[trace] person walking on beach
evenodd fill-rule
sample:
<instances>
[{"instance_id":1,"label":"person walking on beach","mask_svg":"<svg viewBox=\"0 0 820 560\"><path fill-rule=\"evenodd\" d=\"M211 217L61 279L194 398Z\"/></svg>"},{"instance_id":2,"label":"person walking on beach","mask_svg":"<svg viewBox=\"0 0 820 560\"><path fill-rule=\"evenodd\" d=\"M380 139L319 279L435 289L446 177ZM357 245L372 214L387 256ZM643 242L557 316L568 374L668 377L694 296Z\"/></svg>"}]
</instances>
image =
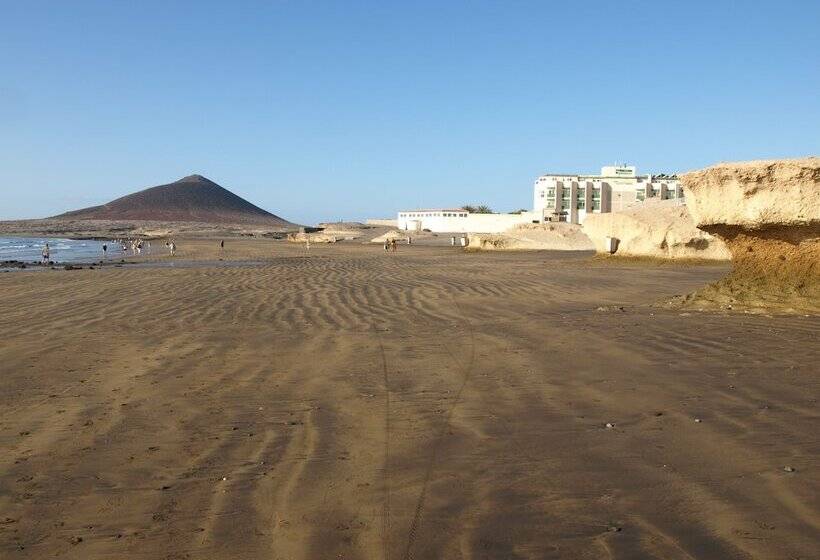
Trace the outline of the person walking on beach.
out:
<instances>
[{"instance_id":1,"label":"person walking on beach","mask_svg":"<svg viewBox=\"0 0 820 560\"><path fill-rule=\"evenodd\" d=\"M104 258L108 259L107 258L107 248L108 248L106 243L105 242L102 246L102 250L104 254Z\"/></svg>"},{"instance_id":2,"label":"person walking on beach","mask_svg":"<svg viewBox=\"0 0 820 560\"><path fill-rule=\"evenodd\" d=\"M169 245L170 252L171 256L174 256L176 251L176 246L174 241L171 241Z\"/></svg>"},{"instance_id":3,"label":"person walking on beach","mask_svg":"<svg viewBox=\"0 0 820 560\"><path fill-rule=\"evenodd\" d=\"M50 243L46 242L43 248L42 253L42 264L47 265L45 264L49 264L50 260L50 249L49 244Z\"/></svg>"},{"instance_id":4,"label":"person walking on beach","mask_svg":"<svg viewBox=\"0 0 820 560\"><path fill-rule=\"evenodd\" d=\"M220 251L223 251L224 253L224 248L225 244L224 240L221 240L220 243Z\"/></svg>"}]
</instances>

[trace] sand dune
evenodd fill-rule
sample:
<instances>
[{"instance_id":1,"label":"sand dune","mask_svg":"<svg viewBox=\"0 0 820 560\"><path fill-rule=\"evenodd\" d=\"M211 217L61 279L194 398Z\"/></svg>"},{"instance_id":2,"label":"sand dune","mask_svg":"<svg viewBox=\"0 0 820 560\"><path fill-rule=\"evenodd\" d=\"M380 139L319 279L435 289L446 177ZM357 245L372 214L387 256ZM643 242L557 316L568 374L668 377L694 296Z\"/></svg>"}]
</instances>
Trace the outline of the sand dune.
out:
<instances>
[{"instance_id":1,"label":"sand dune","mask_svg":"<svg viewBox=\"0 0 820 560\"><path fill-rule=\"evenodd\" d=\"M694 289L725 274L725 266L647 267L595 263L579 253L465 253L453 248L401 247L396 255L359 243L305 247L264 240L229 241L223 255L214 241L180 241L178 257L136 268L0 273L3 342L0 353L0 558L150 559L359 558L809 558L820 548L817 468L818 318L688 314L643 305Z\"/></svg>"}]
</instances>

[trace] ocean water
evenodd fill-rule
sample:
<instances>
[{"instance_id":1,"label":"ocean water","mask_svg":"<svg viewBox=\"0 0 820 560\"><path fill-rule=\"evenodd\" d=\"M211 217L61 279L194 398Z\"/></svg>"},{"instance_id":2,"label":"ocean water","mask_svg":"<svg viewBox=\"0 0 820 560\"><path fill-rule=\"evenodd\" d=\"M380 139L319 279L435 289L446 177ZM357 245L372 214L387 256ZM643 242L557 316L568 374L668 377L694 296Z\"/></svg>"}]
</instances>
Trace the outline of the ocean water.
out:
<instances>
[{"instance_id":1,"label":"ocean water","mask_svg":"<svg viewBox=\"0 0 820 560\"><path fill-rule=\"evenodd\" d=\"M77 240L57 238L28 238L16 237L10 238L0 237L0 261L13 260L28 262L40 262L42 258L42 251L46 241L50 246L50 259L55 262L64 263L74 263L93 262L101 260L105 257L102 249L103 243L108 245L108 258L121 258L124 254L120 246L110 241L82 240Z\"/></svg>"}]
</instances>

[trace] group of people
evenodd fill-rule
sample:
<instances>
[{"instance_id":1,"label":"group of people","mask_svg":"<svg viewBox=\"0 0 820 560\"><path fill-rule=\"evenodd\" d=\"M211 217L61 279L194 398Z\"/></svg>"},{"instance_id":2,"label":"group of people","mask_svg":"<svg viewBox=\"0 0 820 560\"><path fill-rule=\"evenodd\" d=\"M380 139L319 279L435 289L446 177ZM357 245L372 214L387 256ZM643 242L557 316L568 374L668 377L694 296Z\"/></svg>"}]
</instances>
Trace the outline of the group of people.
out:
<instances>
[{"instance_id":1,"label":"group of people","mask_svg":"<svg viewBox=\"0 0 820 560\"><path fill-rule=\"evenodd\" d=\"M112 241L112 245L115 244L120 247L123 254L127 254L130 251L132 255L141 255L143 251L150 253L151 251L151 246L150 241L137 238L133 239L116 239ZM107 256L108 244L104 242L102 249L105 256Z\"/></svg>"},{"instance_id":2,"label":"group of people","mask_svg":"<svg viewBox=\"0 0 820 560\"><path fill-rule=\"evenodd\" d=\"M387 252L396 252L397 250L397 241L394 237L390 239L385 239L384 244L384 250Z\"/></svg>"},{"instance_id":3,"label":"group of people","mask_svg":"<svg viewBox=\"0 0 820 560\"><path fill-rule=\"evenodd\" d=\"M123 253L126 254L130 251L133 256L142 255L144 251L147 255L151 253L151 244L149 240L145 240L136 238L134 239L115 239L112 243L121 247ZM166 241L164 244L166 248L172 256L176 253L177 247L175 241L172 239ZM102 247L104 254L107 255L108 245L104 243Z\"/></svg>"},{"instance_id":4,"label":"group of people","mask_svg":"<svg viewBox=\"0 0 820 560\"><path fill-rule=\"evenodd\" d=\"M120 247L123 254L126 254L130 251L133 256L141 255L144 251L150 255L151 249L151 245L150 240L136 239L115 239L110 242L112 245ZM43 247L41 252L43 265L51 264L51 248L47 241ZM165 241L165 245L168 249L171 255L175 254L177 247L173 240ZM107 259L109 242L104 242L101 247L104 255ZM220 243L224 249L224 241Z\"/></svg>"}]
</instances>

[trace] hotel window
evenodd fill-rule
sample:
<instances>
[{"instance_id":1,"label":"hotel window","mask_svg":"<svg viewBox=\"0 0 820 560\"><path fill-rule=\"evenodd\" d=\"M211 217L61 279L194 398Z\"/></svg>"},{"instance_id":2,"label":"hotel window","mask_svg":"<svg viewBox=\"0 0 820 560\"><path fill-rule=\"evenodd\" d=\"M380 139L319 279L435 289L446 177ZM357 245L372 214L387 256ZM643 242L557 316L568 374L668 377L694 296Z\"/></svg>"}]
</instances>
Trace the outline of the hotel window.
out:
<instances>
[{"instance_id":1,"label":"hotel window","mask_svg":"<svg viewBox=\"0 0 820 560\"><path fill-rule=\"evenodd\" d=\"M601 206L601 188L593 187L592 192L592 211L600 210Z\"/></svg>"},{"instance_id":2,"label":"hotel window","mask_svg":"<svg viewBox=\"0 0 820 560\"><path fill-rule=\"evenodd\" d=\"M585 188L578 188L576 196L576 208L580 210L585 209Z\"/></svg>"},{"instance_id":3,"label":"hotel window","mask_svg":"<svg viewBox=\"0 0 820 560\"><path fill-rule=\"evenodd\" d=\"M561 210L568 210L570 206L570 195L571 193L569 188L562 189L561 204Z\"/></svg>"}]
</instances>

